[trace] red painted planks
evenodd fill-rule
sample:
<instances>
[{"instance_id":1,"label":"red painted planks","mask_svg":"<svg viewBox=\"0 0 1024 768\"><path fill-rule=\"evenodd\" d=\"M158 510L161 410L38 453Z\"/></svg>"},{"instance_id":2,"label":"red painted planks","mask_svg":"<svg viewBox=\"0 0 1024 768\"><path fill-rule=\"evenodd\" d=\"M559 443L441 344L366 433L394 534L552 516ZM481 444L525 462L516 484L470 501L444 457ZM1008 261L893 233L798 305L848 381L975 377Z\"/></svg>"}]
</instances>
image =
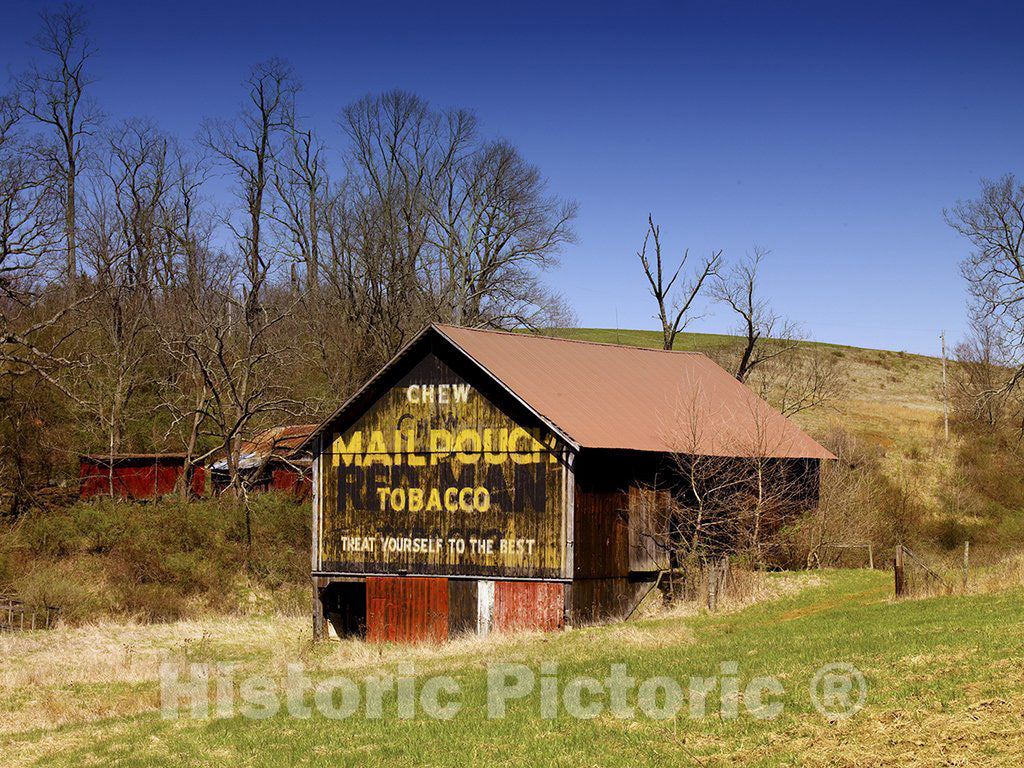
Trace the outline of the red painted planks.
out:
<instances>
[{"instance_id":1,"label":"red painted planks","mask_svg":"<svg viewBox=\"0 0 1024 768\"><path fill-rule=\"evenodd\" d=\"M493 628L498 631L533 630L551 631L562 629L564 624L564 585L560 583L538 582L496 581L494 589L494 603Z\"/></svg>"},{"instance_id":2,"label":"red painted planks","mask_svg":"<svg viewBox=\"0 0 1024 768\"><path fill-rule=\"evenodd\" d=\"M386 577L368 577L366 581L367 599L367 641L374 642L414 643L421 642L442 642L448 638L448 580L444 578Z\"/></svg>"}]
</instances>

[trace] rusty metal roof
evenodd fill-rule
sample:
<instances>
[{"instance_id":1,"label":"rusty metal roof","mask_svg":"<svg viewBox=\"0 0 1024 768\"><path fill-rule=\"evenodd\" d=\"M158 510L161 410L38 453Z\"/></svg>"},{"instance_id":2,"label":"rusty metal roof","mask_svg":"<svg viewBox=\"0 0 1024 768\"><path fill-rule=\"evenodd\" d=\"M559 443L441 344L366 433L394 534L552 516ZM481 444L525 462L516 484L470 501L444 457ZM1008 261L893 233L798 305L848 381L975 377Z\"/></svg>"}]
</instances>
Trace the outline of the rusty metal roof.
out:
<instances>
[{"instance_id":1,"label":"rusty metal roof","mask_svg":"<svg viewBox=\"0 0 1024 768\"><path fill-rule=\"evenodd\" d=\"M273 455L285 458L291 457L303 444L318 425L314 424L302 424L273 427L260 432L251 439L243 442L242 452L256 454L263 456Z\"/></svg>"},{"instance_id":2,"label":"rusty metal roof","mask_svg":"<svg viewBox=\"0 0 1024 768\"><path fill-rule=\"evenodd\" d=\"M366 403L378 381L416 348L429 333L440 334L575 448L609 449L683 453L694 455L834 459L830 452L705 355L693 352L667 351L508 332L479 330L447 325L430 325L402 348L391 361L302 441L301 448L345 413Z\"/></svg>"},{"instance_id":3,"label":"rusty metal roof","mask_svg":"<svg viewBox=\"0 0 1024 768\"><path fill-rule=\"evenodd\" d=\"M830 459L835 457L797 426L702 353L657 350L531 335L436 325L437 330L546 421L584 448L622 449L720 456L759 456Z\"/></svg>"}]
</instances>

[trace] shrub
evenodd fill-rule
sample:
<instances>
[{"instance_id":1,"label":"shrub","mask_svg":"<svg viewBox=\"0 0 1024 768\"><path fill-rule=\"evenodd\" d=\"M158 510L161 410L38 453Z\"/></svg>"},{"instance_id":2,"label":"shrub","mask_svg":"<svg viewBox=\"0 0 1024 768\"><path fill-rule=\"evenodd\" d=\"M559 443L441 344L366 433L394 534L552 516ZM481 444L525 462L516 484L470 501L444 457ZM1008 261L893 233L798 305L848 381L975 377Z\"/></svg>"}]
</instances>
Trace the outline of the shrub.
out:
<instances>
[{"instance_id":1,"label":"shrub","mask_svg":"<svg viewBox=\"0 0 1024 768\"><path fill-rule=\"evenodd\" d=\"M80 503L71 508L69 516L78 531L82 545L90 552L101 553L109 551L121 540L127 527L122 508L112 500L106 499L93 504Z\"/></svg>"},{"instance_id":2,"label":"shrub","mask_svg":"<svg viewBox=\"0 0 1024 768\"><path fill-rule=\"evenodd\" d=\"M33 554L41 558L65 557L79 550L82 545L81 536L67 510L45 511L35 510L24 519L20 532L23 540Z\"/></svg>"},{"instance_id":3,"label":"shrub","mask_svg":"<svg viewBox=\"0 0 1024 768\"><path fill-rule=\"evenodd\" d=\"M120 606L123 613L145 622L170 622L182 618L186 612L186 603L182 595L169 584L137 584L123 591Z\"/></svg>"},{"instance_id":4,"label":"shrub","mask_svg":"<svg viewBox=\"0 0 1024 768\"><path fill-rule=\"evenodd\" d=\"M56 608L60 611L60 621L74 624L112 613L116 607L116 599L101 566L87 558L39 564L14 579L16 596L25 603L32 606Z\"/></svg>"},{"instance_id":5,"label":"shrub","mask_svg":"<svg viewBox=\"0 0 1024 768\"><path fill-rule=\"evenodd\" d=\"M239 584L262 596L259 611L305 611L308 597L309 531L308 504L273 493L253 497L249 503L252 526L252 547L248 547L243 504L228 499L208 499L186 502L171 498L149 503L124 503L106 499L30 513L17 524L0 529L0 589L8 581L20 599L61 608L64 619L73 623L103 616L131 616L148 621L167 621L204 610L251 612L254 606L240 598Z\"/></svg>"}]
</instances>

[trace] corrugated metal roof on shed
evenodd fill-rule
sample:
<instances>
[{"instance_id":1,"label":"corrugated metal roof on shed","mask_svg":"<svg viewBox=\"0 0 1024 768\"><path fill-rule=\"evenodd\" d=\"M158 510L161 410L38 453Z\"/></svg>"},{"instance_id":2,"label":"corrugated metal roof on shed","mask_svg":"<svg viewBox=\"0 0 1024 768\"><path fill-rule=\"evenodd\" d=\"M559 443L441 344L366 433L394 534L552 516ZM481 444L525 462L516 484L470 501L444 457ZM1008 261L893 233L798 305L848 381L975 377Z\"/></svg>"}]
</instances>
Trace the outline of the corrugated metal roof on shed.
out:
<instances>
[{"instance_id":1,"label":"corrugated metal roof on shed","mask_svg":"<svg viewBox=\"0 0 1024 768\"><path fill-rule=\"evenodd\" d=\"M830 459L835 456L710 359L701 353L668 351L440 325L435 328L537 412L585 448L621 449L721 456L761 456Z\"/></svg>"},{"instance_id":2,"label":"corrugated metal roof on shed","mask_svg":"<svg viewBox=\"0 0 1024 768\"><path fill-rule=\"evenodd\" d=\"M301 425L290 425L274 427L264 430L248 441L243 441L242 452L263 455L275 455L283 457L290 457L300 448L307 438L316 428L317 424L303 424Z\"/></svg>"}]
</instances>

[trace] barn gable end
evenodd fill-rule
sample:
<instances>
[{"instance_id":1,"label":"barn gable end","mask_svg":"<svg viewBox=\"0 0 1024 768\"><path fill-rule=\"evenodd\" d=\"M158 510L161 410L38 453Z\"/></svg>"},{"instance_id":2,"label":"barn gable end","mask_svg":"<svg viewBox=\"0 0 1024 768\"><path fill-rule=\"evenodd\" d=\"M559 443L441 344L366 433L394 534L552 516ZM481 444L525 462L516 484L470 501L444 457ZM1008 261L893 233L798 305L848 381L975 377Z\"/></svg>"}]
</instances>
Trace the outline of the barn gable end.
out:
<instances>
[{"instance_id":1,"label":"barn gable end","mask_svg":"<svg viewBox=\"0 0 1024 768\"><path fill-rule=\"evenodd\" d=\"M361 400L358 407L340 414L322 434L319 450L318 572L328 574L396 574L468 577L561 579L567 573L565 515L568 478L567 450L555 434L441 339L409 351Z\"/></svg>"}]
</instances>

